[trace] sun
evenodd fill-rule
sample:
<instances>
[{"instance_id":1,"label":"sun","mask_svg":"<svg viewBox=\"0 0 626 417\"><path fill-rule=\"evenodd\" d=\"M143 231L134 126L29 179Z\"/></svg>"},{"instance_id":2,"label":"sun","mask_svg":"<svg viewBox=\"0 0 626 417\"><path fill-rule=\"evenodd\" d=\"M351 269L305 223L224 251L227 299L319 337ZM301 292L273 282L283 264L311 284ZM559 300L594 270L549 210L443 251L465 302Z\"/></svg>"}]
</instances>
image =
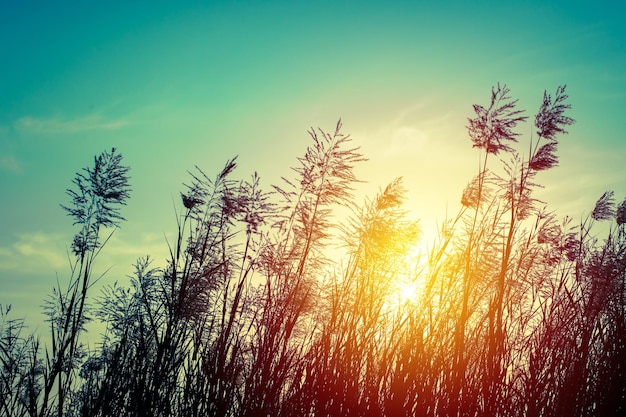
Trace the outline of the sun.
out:
<instances>
[{"instance_id":1,"label":"sun","mask_svg":"<svg viewBox=\"0 0 626 417\"><path fill-rule=\"evenodd\" d=\"M409 304L413 304L417 302L419 298L420 292L419 286L417 282L413 281L414 282L400 282L398 285L397 292L399 299L400 305Z\"/></svg>"},{"instance_id":2,"label":"sun","mask_svg":"<svg viewBox=\"0 0 626 417\"><path fill-rule=\"evenodd\" d=\"M419 307L422 300L424 291L421 277L417 276L406 276L395 280L386 296L387 300L386 303L388 311L394 315L404 315L416 311Z\"/></svg>"},{"instance_id":3,"label":"sun","mask_svg":"<svg viewBox=\"0 0 626 417\"><path fill-rule=\"evenodd\" d=\"M423 276L425 269L425 257L422 251L423 248L417 242L409 248L405 255L404 264L402 268L404 272L401 276L396 277L389 294L389 303L394 309L414 308L421 302L424 295L425 280Z\"/></svg>"}]
</instances>

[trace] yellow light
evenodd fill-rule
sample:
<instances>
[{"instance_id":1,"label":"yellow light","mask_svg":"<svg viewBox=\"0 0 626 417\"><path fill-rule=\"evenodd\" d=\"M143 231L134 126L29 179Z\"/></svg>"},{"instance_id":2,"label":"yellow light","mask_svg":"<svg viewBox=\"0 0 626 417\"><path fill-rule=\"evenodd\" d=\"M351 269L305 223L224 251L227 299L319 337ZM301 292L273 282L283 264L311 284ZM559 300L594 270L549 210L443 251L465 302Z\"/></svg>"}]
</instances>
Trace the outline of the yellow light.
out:
<instances>
[{"instance_id":1,"label":"yellow light","mask_svg":"<svg viewBox=\"0 0 626 417\"><path fill-rule=\"evenodd\" d=\"M400 302L400 304L406 304L408 303L413 304L418 300L419 296L419 288L416 282L401 282L398 286L398 291Z\"/></svg>"},{"instance_id":2,"label":"yellow light","mask_svg":"<svg viewBox=\"0 0 626 417\"><path fill-rule=\"evenodd\" d=\"M403 268L405 272L402 277L398 277L394 286L395 287L391 294L391 304L399 308L410 306L414 307L420 302L423 295L424 287L424 280L422 276L426 266L426 257L423 252L423 248L419 241L414 243L407 251L405 256Z\"/></svg>"}]
</instances>

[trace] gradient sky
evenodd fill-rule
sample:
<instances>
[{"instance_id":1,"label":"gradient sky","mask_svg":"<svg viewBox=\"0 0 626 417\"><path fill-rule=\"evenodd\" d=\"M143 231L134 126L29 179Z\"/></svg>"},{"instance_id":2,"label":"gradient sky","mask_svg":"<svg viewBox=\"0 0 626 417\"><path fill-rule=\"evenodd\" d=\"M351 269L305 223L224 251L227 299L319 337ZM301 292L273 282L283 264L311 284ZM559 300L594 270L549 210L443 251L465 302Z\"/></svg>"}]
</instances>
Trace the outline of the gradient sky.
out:
<instances>
[{"instance_id":1,"label":"gradient sky","mask_svg":"<svg viewBox=\"0 0 626 417\"><path fill-rule=\"evenodd\" d=\"M101 256L100 268L112 267L107 279L123 281L133 259L143 255L166 256L164 237L175 229L174 207L188 171L196 164L213 176L229 157L239 155L238 179L258 171L265 186L279 182L309 143L306 131L312 126L332 131L339 117L369 160L356 170L362 181L357 202L400 175L405 179L412 217L420 218L426 232L457 209L462 189L476 171L476 154L464 129L474 103L487 104L492 85L505 82L531 118L539 107L543 92L566 83L575 123L559 144L560 166L537 179L545 185L539 196L560 214L580 218L605 190L615 190L618 202L626 195L626 10L623 2L542 1L490 2L242 2L4 2L0 10L0 301L32 317L56 279L68 276L66 248L75 230L59 205L68 201L65 191L77 171L92 163L93 156L116 145L131 168L133 194L122 214L128 219ZM533 130L529 123L519 129L524 142Z\"/></svg>"}]
</instances>

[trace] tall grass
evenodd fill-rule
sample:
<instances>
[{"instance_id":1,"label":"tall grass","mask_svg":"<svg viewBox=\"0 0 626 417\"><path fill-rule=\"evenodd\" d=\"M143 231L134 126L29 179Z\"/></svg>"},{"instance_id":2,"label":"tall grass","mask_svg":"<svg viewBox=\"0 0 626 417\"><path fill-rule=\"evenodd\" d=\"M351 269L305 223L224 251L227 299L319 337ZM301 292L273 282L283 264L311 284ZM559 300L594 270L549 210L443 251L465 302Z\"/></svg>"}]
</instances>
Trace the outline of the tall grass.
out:
<instances>
[{"instance_id":1,"label":"tall grass","mask_svg":"<svg viewBox=\"0 0 626 417\"><path fill-rule=\"evenodd\" d=\"M66 285L58 283L46 305L52 345L43 347L37 334L26 334L23 321L10 317L10 306L0 308L0 416L562 416L620 416L626 405L626 200L616 205L612 191L604 194L581 222L559 218L534 196L543 172L558 166L557 144L572 122L564 86L544 96L534 120L535 132L523 142L516 128L528 120L506 86L493 87L488 106L474 105L475 117L468 120L468 133L478 161L476 174L462 193L459 213L446 221L425 260L411 255L421 239L420 226L403 207L405 190L399 178L359 205L353 199L354 167L365 159L338 122L334 131L310 130L311 143L284 184L265 189L256 173L248 180L235 180L236 159L229 160L213 178L197 167L181 195L175 241L167 242L169 254L165 268L154 268L149 257L139 259L130 278L93 293L93 263L122 219L119 210L129 196L128 171L114 149L95 158L94 165L77 175L66 210L80 228L71 245L74 259ZM107 327L99 345L89 348L81 342L87 320L97 320ZM344 259L328 259L328 246L339 239L344 245ZM350 207L353 216L339 224L331 215L335 206ZM420 291L409 298L400 294L401 285L414 285Z\"/></svg>"}]
</instances>

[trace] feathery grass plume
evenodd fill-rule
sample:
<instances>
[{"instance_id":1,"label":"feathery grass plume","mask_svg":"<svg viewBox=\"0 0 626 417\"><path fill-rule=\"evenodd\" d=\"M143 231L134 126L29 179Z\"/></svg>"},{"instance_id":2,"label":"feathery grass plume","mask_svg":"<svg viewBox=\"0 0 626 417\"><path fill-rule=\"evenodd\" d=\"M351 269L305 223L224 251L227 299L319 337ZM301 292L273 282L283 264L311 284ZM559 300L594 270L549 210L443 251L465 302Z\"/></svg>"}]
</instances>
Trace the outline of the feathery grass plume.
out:
<instances>
[{"instance_id":1,"label":"feathery grass plume","mask_svg":"<svg viewBox=\"0 0 626 417\"><path fill-rule=\"evenodd\" d=\"M94 159L94 166L83 169L84 173L78 172L72 182L77 186L76 190L68 189L67 193L71 198L71 206L60 205L74 220L74 225L78 224L83 226L80 232L75 235L72 245L73 252L77 255L98 247L98 231L100 227L117 227L124 219L120 213L120 206L125 205L130 193L128 172L130 168L121 164L122 154L116 152L116 148L112 148L111 152L105 151Z\"/></svg>"},{"instance_id":2,"label":"feathery grass plume","mask_svg":"<svg viewBox=\"0 0 626 417\"><path fill-rule=\"evenodd\" d=\"M565 86L558 86L554 100L545 90L542 103L538 112L535 116L535 125L537 129L538 138L533 148L532 139L531 142L531 155L529 163L528 161L529 172L535 171L536 172L546 170L554 167L558 165L558 157L556 153L558 142L556 138L556 134L563 134L567 133L563 126L572 125L575 121L571 117L563 115L565 111L571 108L570 104L565 103L568 97L565 93ZM548 142L539 147L539 143L542 137Z\"/></svg>"},{"instance_id":3,"label":"feathery grass plume","mask_svg":"<svg viewBox=\"0 0 626 417\"><path fill-rule=\"evenodd\" d=\"M551 213L544 217L544 218L537 233L537 242L541 244L546 243L556 245L560 240L562 234L562 230L559 224L556 223L554 214Z\"/></svg>"},{"instance_id":4,"label":"feathery grass plume","mask_svg":"<svg viewBox=\"0 0 626 417\"><path fill-rule=\"evenodd\" d=\"M276 205L269 200L273 192L264 192L260 185L260 178L257 172L254 172L250 181L243 181L239 183L239 188L235 194L235 205L239 208L237 219L246 225L246 235L257 234L262 226L266 225L269 218L276 214Z\"/></svg>"},{"instance_id":5,"label":"feathery grass plume","mask_svg":"<svg viewBox=\"0 0 626 417\"><path fill-rule=\"evenodd\" d=\"M73 224L98 224L106 227L119 225L124 219L119 213L120 205L125 205L130 189L128 182L129 178L127 174L131 168L121 165L122 154L116 153L116 148L112 148L111 152L105 151L94 159L94 167L84 168L85 174L79 172L72 182L78 187L78 191L68 189L67 193L72 199L72 207L61 205L64 210L75 219Z\"/></svg>"},{"instance_id":6,"label":"feathery grass plume","mask_svg":"<svg viewBox=\"0 0 626 417\"><path fill-rule=\"evenodd\" d=\"M581 243L579 239L577 229L572 223L572 217L566 216L563 220L562 225L562 229L564 232L559 243L558 249L565 254L566 258L570 261L574 261L579 255L581 251Z\"/></svg>"},{"instance_id":7,"label":"feathery grass plume","mask_svg":"<svg viewBox=\"0 0 626 417\"><path fill-rule=\"evenodd\" d=\"M461 199L461 202L463 206L470 208L478 209L481 204L490 198L492 191L486 184L486 179L488 179L489 171L486 170L475 176L467 185L463 191Z\"/></svg>"},{"instance_id":8,"label":"feathery grass plume","mask_svg":"<svg viewBox=\"0 0 626 417\"><path fill-rule=\"evenodd\" d=\"M371 253L369 262L375 257L384 254L385 261L389 261L394 256L405 255L407 248L418 240L420 233L420 227L418 222L407 221L403 218L406 213L401 208L405 198L406 190L403 185L401 176L388 184L383 191L379 193L372 202L367 202L363 212L359 214L357 218L351 221L351 225L358 233L358 244L366 249Z\"/></svg>"},{"instance_id":9,"label":"feathery grass plume","mask_svg":"<svg viewBox=\"0 0 626 417\"><path fill-rule=\"evenodd\" d=\"M542 137L550 141L554 141L557 134L563 133L567 133L563 126L573 125L574 119L564 115L565 111L571 108L571 105L565 103L568 97L565 93L566 86L564 85L557 88L554 99L545 91L540 109L535 118L535 125L537 128L537 134Z\"/></svg>"},{"instance_id":10,"label":"feathery grass plume","mask_svg":"<svg viewBox=\"0 0 626 417\"><path fill-rule=\"evenodd\" d=\"M483 148L489 154L497 154L501 151L509 152L513 150L507 142L518 142L516 137L520 134L513 131L518 122L526 121L527 117L521 115L524 111L515 109L518 100L511 100L510 96L508 95L510 91L506 85L500 86L499 82L496 87L492 88L491 99L488 109L478 104L472 105L477 117L469 120L468 131L474 147Z\"/></svg>"},{"instance_id":11,"label":"feathery grass plume","mask_svg":"<svg viewBox=\"0 0 626 417\"><path fill-rule=\"evenodd\" d=\"M532 157L529 163L529 168L535 171L540 171L549 169L554 167L558 165L558 158L555 153L557 149L557 141L553 141L542 145Z\"/></svg>"},{"instance_id":12,"label":"feathery grass plume","mask_svg":"<svg viewBox=\"0 0 626 417\"><path fill-rule=\"evenodd\" d=\"M597 201L593 210L590 216L595 220L600 221L607 220L615 216L615 212L614 191L606 191Z\"/></svg>"},{"instance_id":13,"label":"feathery grass plume","mask_svg":"<svg viewBox=\"0 0 626 417\"><path fill-rule=\"evenodd\" d=\"M402 178L400 177L390 183L386 186L384 192L377 196L376 201L376 210L383 210L388 209L399 206L402 204L406 191L402 183Z\"/></svg>"},{"instance_id":14,"label":"feathery grass plume","mask_svg":"<svg viewBox=\"0 0 626 417\"><path fill-rule=\"evenodd\" d=\"M201 217L206 210L212 209L221 212L216 209L223 208L229 208L228 212L231 215L234 208L228 197L229 191L236 186L236 182L228 178L231 173L237 168L237 156L227 160L224 167L217 175L215 179L211 179L200 167L195 166L195 172L187 171L192 179L191 184L184 184L187 189L186 193L181 193L181 197L183 204L193 219L200 221L209 219Z\"/></svg>"},{"instance_id":15,"label":"feathery grass plume","mask_svg":"<svg viewBox=\"0 0 626 417\"><path fill-rule=\"evenodd\" d=\"M616 212L616 221L618 225L622 225L622 224L626 223L626 197L619 205Z\"/></svg>"},{"instance_id":16,"label":"feathery grass plume","mask_svg":"<svg viewBox=\"0 0 626 417\"><path fill-rule=\"evenodd\" d=\"M25 326L23 319L15 319L10 317L11 305L0 305L0 416L10 416L13 412L18 415L18 411L22 409L25 404L21 403L26 396L26 388L24 370L27 369L28 353L28 344L22 334Z\"/></svg>"},{"instance_id":17,"label":"feathery grass plume","mask_svg":"<svg viewBox=\"0 0 626 417\"><path fill-rule=\"evenodd\" d=\"M188 209L189 210L193 210L193 208L197 205L202 204L205 202L203 200L194 196L192 192L191 192L187 194L185 194L181 193L181 197L184 207Z\"/></svg>"},{"instance_id":18,"label":"feathery grass plume","mask_svg":"<svg viewBox=\"0 0 626 417\"><path fill-rule=\"evenodd\" d=\"M358 181L353 172L354 165L365 160L360 151L359 147L350 148L346 147L352 140L349 134L342 134L342 121L338 120L334 134L328 133L320 129L310 129L308 133L314 142L312 146L308 146L304 157L297 158L302 166L293 169L300 176L302 189L306 192L313 194L319 194L321 198L320 202L328 204L345 202L350 199L353 188L353 183Z\"/></svg>"},{"instance_id":19,"label":"feathery grass plume","mask_svg":"<svg viewBox=\"0 0 626 417\"><path fill-rule=\"evenodd\" d=\"M297 158L301 166L291 168L298 174L298 181L283 179L287 187L273 186L274 190L283 197L283 212L288 213L272 225L275 229L286 233L283 244L276 246L282 250L288 248L284 245L290 242L292 253L306 262L309 252L315 252L326 243L329 230L332 226L330 222L331 211L330 206L334 204L350 205L352 196L353 184L359 182L354 173L354 165L366 160L360 152L360 147L350 147L352 139L349 134L341 133L342 123L339 119L333 134L320 129L311 129L307 132L314 143L307 147L304 157ZM294 243L288 239L293 232ZM301 268L306 264L301 261Z\"/></svg>"},{"instance_id":20,"label":"feathery grass plume","mask_svg":"<svg viewBox=\"0 0 626 417\"><path fill-rule=\"evenodd\" d=\"M544 203L533 197L533 189L542 187L543 185L530 181L535 175L535 172L529 171L524 172L523 165L519 153L514 152L511 157L509 162L503 161L503 167L506 174L505 178L498 178L496 182L499 184L499 188L504 191L503 197L505 202L505 208L512 209L516 218L520 220L526 219L533 211L537 209L537 203Z\"/></svg>"}]
</instances>

